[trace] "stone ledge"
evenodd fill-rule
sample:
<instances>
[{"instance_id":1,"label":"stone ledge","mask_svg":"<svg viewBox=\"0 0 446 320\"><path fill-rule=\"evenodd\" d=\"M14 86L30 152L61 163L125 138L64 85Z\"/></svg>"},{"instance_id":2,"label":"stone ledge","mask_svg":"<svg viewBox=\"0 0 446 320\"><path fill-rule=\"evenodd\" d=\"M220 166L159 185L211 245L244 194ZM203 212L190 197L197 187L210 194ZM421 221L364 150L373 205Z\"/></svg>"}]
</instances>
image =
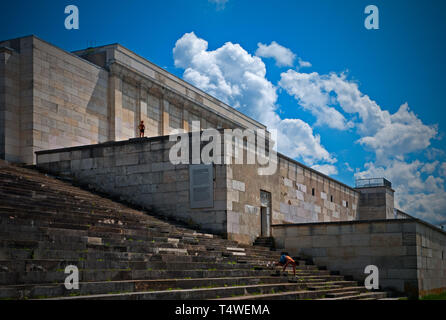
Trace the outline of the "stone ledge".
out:
<instances>
[{"instance_id":1,"label":"stone ledge","mask_svg":"<svg viewBox=\"0 0 446 320\"><path fill-rule=\"evenodd\" d=\"M421 224L430 228L431 229L436 231L442 234L446 235L446 231L440 229L434 226L429 223L414 217L409 218L399 219L388 219L366 220L339 221L325 222L311 222L305 223L283 224L275 224L270 227L275 228L285 228L289 227L312 226L345 225L363 224L370 223L413 223L413 222ZM412 232L407 232L408 233L414 233Z\"/></svg>"}]
</instances>

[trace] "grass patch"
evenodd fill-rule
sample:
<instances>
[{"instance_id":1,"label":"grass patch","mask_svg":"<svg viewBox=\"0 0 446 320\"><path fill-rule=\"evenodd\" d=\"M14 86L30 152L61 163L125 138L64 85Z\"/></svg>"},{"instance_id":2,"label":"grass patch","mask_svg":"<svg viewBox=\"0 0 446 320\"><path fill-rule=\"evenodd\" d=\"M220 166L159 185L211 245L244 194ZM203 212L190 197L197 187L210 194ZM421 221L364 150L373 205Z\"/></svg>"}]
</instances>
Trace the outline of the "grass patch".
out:
<instances>
[{"instance_id":1,"label":"grass patch","mask_svg":"<svg viewBox=\"0 0 446 320\"><path fill-rule=\"evenodd\" d=\"M419 299L422 300L446 300L446 292L442 292L444 293L437 294L433 294L427 295Z\"/></svg>"},{"instance_id":2,"label":"grass patch","mask_svg":"<svg viewBox=\"0 0 446 320\"><path fill-rule=\"evenodd\" d=\"M68 295L70 296L79 296L82 294L79 292L73 292Z\"/></svg>"}]
</instances>

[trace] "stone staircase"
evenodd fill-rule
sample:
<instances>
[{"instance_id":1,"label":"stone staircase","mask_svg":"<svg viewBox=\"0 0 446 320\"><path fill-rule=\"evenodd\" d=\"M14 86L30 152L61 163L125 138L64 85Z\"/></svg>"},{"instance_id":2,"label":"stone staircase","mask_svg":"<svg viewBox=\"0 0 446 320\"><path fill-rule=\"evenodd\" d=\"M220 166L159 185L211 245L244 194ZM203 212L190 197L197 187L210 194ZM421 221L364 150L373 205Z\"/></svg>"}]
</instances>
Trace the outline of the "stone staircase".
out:
<instances>
[{"instance_id":1,"label":"stone staircase","mask_svg":"<svg viewBox=\"0 0 446 320\"><path fill-rule=\"evenodd\" d=\"M274 238L272 237L257 237L254 242L253 245L256 246L261 246L270 248L274 248Z\"/></svg>"},{"instance_id":2,"label":"stone staircase","mask_svg":"<svg viewBox=\"0 0 446 320\"><path fill-rule=\"evenodd\" d=\"M298 260L297 277L292 277L291 269L283 275L278 267L274 270L265 266L269 261L278 260L280 253L265 247L241 245L214 235L201 233L180 225L162 220L145 212L138 211L34 170L8 164L0 161L0 299L377 299L387 297L385 292L368 292L359 284L311 264L306 260ZM64 285L67 265L76 265L79 270L79 289L67 290Z\"/></svg>"}]
</instances>

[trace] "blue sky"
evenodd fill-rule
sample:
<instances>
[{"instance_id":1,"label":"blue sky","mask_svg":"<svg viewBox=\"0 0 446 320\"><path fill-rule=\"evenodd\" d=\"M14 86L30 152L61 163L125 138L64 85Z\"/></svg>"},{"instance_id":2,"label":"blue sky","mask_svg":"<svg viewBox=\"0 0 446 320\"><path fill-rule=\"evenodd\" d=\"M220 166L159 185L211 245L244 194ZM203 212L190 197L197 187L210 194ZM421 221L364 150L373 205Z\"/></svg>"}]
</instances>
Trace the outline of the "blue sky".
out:
<instances>
[{"instance_id":1,"label":"blue sky","mask_svg":"<svg viewBox=\"0 0 446 320\"><path fill-rule=\"evenodd\" d=\"M444 101L446 65L446 1L315 0L311 1L192 0L160 1L17 1L2 6L0 17L0 40L32 34L69 51L96 45L119 43L173 73L273 127L294 139L283 140L282 151L308 165L321 169L341 181L353 186L355 177L385 176L393 182L397 197L397 206L409 213L435 223L446 220L446 145L444 136L446 125L446 110ZM66 30L64 8L70 4L78 5L80 13L80 30ZM364 8L371 3L379 8L379 30L367 30L364 26ZM295 58L287 64L277 62L287 57ZM299 61L309 62L312 66L299 67ZM221 72L218 78L210 70Z\"/></svg>"}]
</instances>

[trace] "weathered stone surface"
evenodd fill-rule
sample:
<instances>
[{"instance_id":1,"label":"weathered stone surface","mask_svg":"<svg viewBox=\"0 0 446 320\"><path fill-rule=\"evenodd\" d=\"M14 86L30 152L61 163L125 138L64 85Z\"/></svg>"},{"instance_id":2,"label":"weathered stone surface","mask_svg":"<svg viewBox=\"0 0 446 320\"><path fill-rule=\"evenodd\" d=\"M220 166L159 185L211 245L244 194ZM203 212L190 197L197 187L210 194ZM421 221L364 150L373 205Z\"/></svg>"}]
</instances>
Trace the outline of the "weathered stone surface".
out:
<instances>
[{"instance_id":1,"label":"weathered stone surface","mask_svg":"<svg viewBox=\"0 0 446 320\"><path fill-rule=\"evenodd\" d=\"M378 267L380 276L380 286L402 292L410 296L421 296L431 293L443 291L446 286L446 267L444 250L446 243L446 233L427 224L415 220L401 219L396 220L361 222L323 223L304 225L277 226L273 228L273 234L277 245L294 255L306 255L312 257L316 264L324 264L330 269L340 271L344 274L348 274L361 281L365 278L364 269L367 265L373 264Z\"/></svg>"}]
</instances>

